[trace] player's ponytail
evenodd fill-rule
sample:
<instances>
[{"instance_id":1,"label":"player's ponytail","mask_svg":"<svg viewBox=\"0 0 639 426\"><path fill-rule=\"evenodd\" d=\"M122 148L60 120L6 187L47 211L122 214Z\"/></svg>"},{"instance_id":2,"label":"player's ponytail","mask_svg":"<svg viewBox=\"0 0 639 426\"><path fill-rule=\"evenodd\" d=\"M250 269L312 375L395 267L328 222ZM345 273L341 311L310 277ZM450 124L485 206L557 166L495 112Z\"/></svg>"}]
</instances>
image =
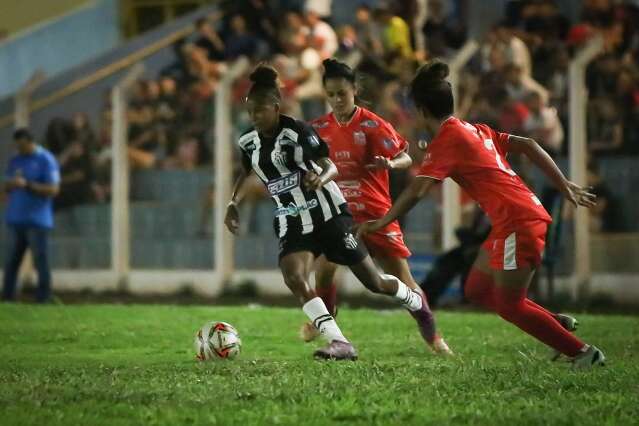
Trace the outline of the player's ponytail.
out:
<instances>
[{"instance_id":1,"label":"player's ponytail","mask_svg":"<svg viewBox=\"0 0 639 426\"><path fill-rule=\"evenodd\" d=\"M451 86L449 82L445 80L449 73L449 66L443 62L438 60L434 60L425 64L418 70L416 75L410 85L410 93L415 102L417 108L429 114L438 119L443 118L452 114L454 109L454 101Z\"/></svg>"},{"instance_id":2,"label":"player's ponytail","mask_svg":"<svg viewBox=\"0 0 639 426\"><path fill-rule=\"evenodd\" d=\"M356 75L354 71L346 64L335 59L330 58L326 59L322 62L324 70L322 81L325 86L328 79L332 79L343 78L355 86L356 79Z\"/></svg>"},{"instance_id":3,"label":"player's ponytail","mask_svg":"<svg viewBox=\"0 0 639 426\"><path fill-rule=\"evenodd\" d=\"M248 98L259 97L272 97L275 102L281 101L281 94L279 88L278 72L271 66L264 64L259 64L250 75L249 78L252 84L248 94Z\"/></svg>"}]
</instances>

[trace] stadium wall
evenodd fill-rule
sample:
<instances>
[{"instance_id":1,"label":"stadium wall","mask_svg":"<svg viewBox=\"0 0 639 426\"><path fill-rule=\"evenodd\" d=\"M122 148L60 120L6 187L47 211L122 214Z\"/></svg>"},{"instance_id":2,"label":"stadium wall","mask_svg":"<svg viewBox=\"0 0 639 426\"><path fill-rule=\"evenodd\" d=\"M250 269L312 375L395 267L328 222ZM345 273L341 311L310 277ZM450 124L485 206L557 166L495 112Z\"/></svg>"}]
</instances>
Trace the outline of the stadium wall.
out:
<instances>
[{"instance_id":1,"label":"stadium wall","mask_svg":"<svg viewBox=\"0 0 639 426\"><path fill-rule=\"evenodd\" d=\"M116 46L119 42L118 11L117 0L94 0L66 14L43 22L19 33L0 44L0 67L3 71L0 81L0 98L5 97L17 91L34 72L39 69L52 76L71 68L96 56Z\"/></svg>"}]
</instances>

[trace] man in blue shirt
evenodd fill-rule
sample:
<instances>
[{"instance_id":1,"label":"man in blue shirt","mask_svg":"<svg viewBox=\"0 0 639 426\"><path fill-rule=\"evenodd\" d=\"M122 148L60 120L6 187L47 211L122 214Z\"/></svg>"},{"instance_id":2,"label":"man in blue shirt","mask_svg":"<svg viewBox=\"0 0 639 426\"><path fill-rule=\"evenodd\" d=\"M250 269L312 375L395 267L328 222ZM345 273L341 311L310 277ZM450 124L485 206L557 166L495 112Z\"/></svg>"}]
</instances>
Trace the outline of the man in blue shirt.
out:
<instances>
[{"instance_id":1,"label":"man in blue shirt","mask_svg":"<svg viewBox=\"0 0 639 426\"><path fill-rule=\"evenodd\" d=\"M8 202L5 216L9 234L8 254L4 271L4 282L2 298L9 301L16 300L17 273L28 246L31 250L33 258L38 274L38 285L37 298L38 302L48 302L51 296L51 276L48 259L48 235L53 226L53 199L59 191L60 176L58 163L52 154L41 146L36 145L28 129L17 129L13 136L17 146L18 154L12 157L8 166L4 188L8 193Z\"/></svg>"}]
</instances>

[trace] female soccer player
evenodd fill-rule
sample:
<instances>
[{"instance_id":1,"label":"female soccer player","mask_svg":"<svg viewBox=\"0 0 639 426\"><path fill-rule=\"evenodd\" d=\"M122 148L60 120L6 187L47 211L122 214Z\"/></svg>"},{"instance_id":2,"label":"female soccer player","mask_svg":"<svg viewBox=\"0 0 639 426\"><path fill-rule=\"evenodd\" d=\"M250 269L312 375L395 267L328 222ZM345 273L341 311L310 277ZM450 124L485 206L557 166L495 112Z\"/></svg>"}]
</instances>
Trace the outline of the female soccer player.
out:
<instances>
[{"instance_id":1,"label":"female soccer player","mask_svg":"<svg viewBox=\"0 0 639 426\"><path fill-rule=\"evenodd\" d=\"M357 234L364 235L382 229L414 206L436 182L450 176L484 209L491 220L493 228L470 272L465 289L466 295L470 300L495 312L527 333L570 358L577 369L604 363L604 354L596 347L585 344L569 332L559 318L526 297L531 279L540 262L545 242L546 228L551 219L539 201L510 167L505 157L509 152L524 154L546 174L569 201L578 206L593 207L596 197L580 186L567 180L553 161L534 140L498 132L483 124L471 124L453 117L453 98L451 86L445 79L448 74L448 65L435 61L425 65L419 70L411 84L410 91L427 130L436 136L428 147L418 176L402 194L384 218L360 225Z\"/></svg>"},{"instance_id":2,"label":"female soccer player","mask_svg":"<svg viewBox=\"0 0 639 426\"><path fill-rule=\"evenodd\" d=\"M337 167L339 174L335 180L347 201L354 220L358 223L382 217L391 207L388 170L408 168L413 162L406 152L409 143L398 134L392 126L380 117L364 108L355 105L356 87L356 76L352 69L345 64L333 59L327 59L322 62L324 67L323 86L332 112L313 121L312 126L329 147L331 160ZM364 237L365 246L384 272L396 276L411 288L421 292L410 272L407 260L411 253L405 245L398 221L394 221L382 229ZM316 290L330 312L335 315L336 289L333 280L338 266L322 257L316 266ZM433 319L423 335L428 345L437 353L452 353L436 331ZM301 335L306 342L312 340L319 334L311 322L306 322L302 328Z\"/></svg>"},{"instance_id":3,"label":"female soccer player","mask_svg":"<svg viewBox=\"0 0 639 426\"><path fill-rule=\"evenodd\" d=\"M259 65L250 76L252 83L246 102L249 115L254 127L239 138L238 144L241 151L244 171L237 181L226 212L225 223L231 232L236 233L240 224L237 204L240 200L239 190L248 173L252 171L262 180L276 204L274 224L275 231L280 240L279 265L286 284L292 292L303 304L303 311L329 342L328 346L315 352L316 357L328 359L357 359L357 352L344 336L323 302L309 286L308 279L316 256L323 254L332 262L348 266L361 282L371 291L392 296L415 315L422 328L430 327L431 317L427 304L421 293L411 289L394 276L379 274L371 258L351 233L352 219L341 191L333 180L338 171L329 158L327 145L308 125L280 113L281 96L278 86L277 72L269 66Z\"/></svg>"}]
</instances>

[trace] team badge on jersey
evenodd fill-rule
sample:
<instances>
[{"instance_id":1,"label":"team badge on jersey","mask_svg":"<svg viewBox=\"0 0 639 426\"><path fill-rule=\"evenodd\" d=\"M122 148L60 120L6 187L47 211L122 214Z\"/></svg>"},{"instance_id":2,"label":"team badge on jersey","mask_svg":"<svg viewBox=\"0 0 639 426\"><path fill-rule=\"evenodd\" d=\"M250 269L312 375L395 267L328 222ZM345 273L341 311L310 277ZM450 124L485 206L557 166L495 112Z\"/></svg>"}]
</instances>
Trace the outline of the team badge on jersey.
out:
<instances>
[{"instance_id":1,"label":"team badge on jersey","mask_svg":"<svg viewBox=\"0 0 639 426\"><path fill-rule=\"evenodd\" d=\"M282 151L274 151L272 155L272 159L274 163L280 166L284 167L286 166L287 158L287 153Z\"/></svg>"},{"instance_id":2,"label":"team badge on jersey","mask_svg":"<svg viewBox=\"0 0 639 426\"><path fill-rule=\"evenodd\" d=\"M357 241L353 235L352 233L346 233L344 239L344 243L346 248L351 250L355 250L356 249L358 245Z\"/></svg>"},{"instance_id":3,"label":"team badge on jersey","mask_svg":"<svg viewBox=\"0 0 639 426\"><path fill-rule=\"evenodd\" d=\"M366 136L364 132L358 130L353 132L353 136L354 144L359 145L366 145Z\"/></svg>"},{"instance_id":4,"label":"team badge on jersey","mask_svg":"<svg viewBox=\"0 0 639 426\"><path fill-rule=\"evenodd\" d=\"M386 138L383 141L385 148L390 150L391 149L396 145L396 141L392 139Z\"/></svg>"},{"instance_id":5,"label":"team badge on jersey","mask_svg":"<svg viewBox=\"0 0 639 426\"><path fill-rule=\"evenodd\" d=\"M361 122L360 125L362 127L374 128L379 126L379 124L377 121L370 119L369 119Z\"/></svg>"}]
</instances>

